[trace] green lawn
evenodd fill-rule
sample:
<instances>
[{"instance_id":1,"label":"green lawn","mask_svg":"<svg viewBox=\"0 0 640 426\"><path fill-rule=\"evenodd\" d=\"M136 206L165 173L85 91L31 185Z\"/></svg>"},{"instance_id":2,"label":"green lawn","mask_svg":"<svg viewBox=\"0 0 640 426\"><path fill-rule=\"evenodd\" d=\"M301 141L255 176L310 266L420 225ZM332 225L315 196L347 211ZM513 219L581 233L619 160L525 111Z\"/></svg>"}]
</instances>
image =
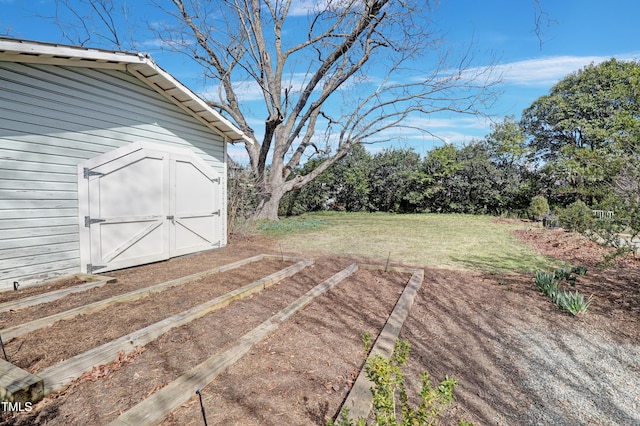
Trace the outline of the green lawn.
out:
<instances>
[{"instance_id":1,"label":"green lawn","mask_svg":"<svg viewBox=\"0 0 640 426\"><path fill-rule=\"evenodd\" d=\"M282 220L276 223L263 223L258 225L264 234L275 237L284 251L332 253L346 255L360 255L384 262L390 254L391 261L434 267L495 272L532 272L544 269L552 269L561 265L560 261L540 255L514 237L510 231L536 225L498 223L485 216L427 214L409 215L322 212Z\"/></svg>"}]
</instances>

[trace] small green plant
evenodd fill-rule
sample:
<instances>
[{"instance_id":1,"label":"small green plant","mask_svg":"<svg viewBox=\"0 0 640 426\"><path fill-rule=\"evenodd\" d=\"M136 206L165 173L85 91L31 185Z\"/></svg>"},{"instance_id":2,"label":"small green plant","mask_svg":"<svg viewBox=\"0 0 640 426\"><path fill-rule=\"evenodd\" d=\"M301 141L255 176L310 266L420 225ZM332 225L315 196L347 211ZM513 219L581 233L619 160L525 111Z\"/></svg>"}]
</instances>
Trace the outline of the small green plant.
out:
<instances>
[{"instance_id":1,"label":"small green plant","mask_svg":"<svg viewBox=\"0 0 640 426\"><path fill-rule=\"evenodd\" d=\"M568 291L564 291L562 296L559 302L561 308L575 316L581 313L584 313L591 304L593 300L593 295L586 299L583 294L579 293L578 291L572 292Z\"/></svg>"},{"instance_id":2,"label":"small green plant","mask_svg":"<svg viewBox=\"0 0 640 426\"><path fill-rule=\"evenodd\" d=\"M587 269L582 266L577 266L579 267L574 267L570 269L558 268L560 269L555 270L553 274L555 279L562 281L563 280L567 281L571 286L575 286L577 279L577 275L584 275L587 273Z\"/></svg>"},{"instance_id":3,"label":"small green plant","mask_svg":"<svg viewBox=\"0 0 640 426\"><path fill-rule=\"evenodd\" d=\"M455 379L447 377L437 386L433 387L429 375L425 372L421 374L422 386L419 393L420 403L415 407L410 404L404 381L402 369L406 364L409 356L410 344L407 340L397 339L392 357L388 359L380 355L375 355L368 360L365 366L366 375L373 384L371 389L375 422L376 426L434 425L453 400L453 391L457 383ZM328 426L342 426L365 425L365 419L354 420L350 418L348 410L343 409L337 420L328 422Z\"/></svg>"},{"instance_id":4,"label":"small green plant","mask_svg":"<svg viewBox=\"0 0 640 426\"><path fill-rule=\"evenodd\" d=\"M545 272L541 271L536 274L534 280L536 285L541 292L547 296L563 310L575 316L580 313L584 313L591 304L593 300L593 295L586 299L582 294L577 291L573 292L563 290L561 286L561 281L565 281L574 287L577 280L577 275L585 275L587 271L585 267L579 266L571 269L558 269L553 272Z\"/></svg>"},{"instance_id":5,"label":"small green plant","mask_svg":"<svg viewBox=\"0 0 640 426\"><path fill-rule=\"evenodd\" d=\"M368 331L363 334L362 341L364 347L364 351L367 355L368 354L371 348L371 345L372 341L371 336Z\"/></svg>"},{"instance_id":6,"label":"small green plant","mask_svg":"<svg viewBox=\"0 0 640 426\"><path fill-rule=\"evenodd\" d=\"M336 420L328 420L327 426L365 426L366 424L364 419L360 419L355 422L350 418L350 413L347 408L343 407L341 410L340 414Z\"/></svg>"},{"instance_id":7,"label":"small green plant","mask_svg":"<svg viewBox=\"0 0 640 426\"><path fill-rule=\"evenodd\" d=\"M543 272L541 271L536 274L535 279L536 285L541 292L545 295L555 300L556 295L559 291L559 282L556 278L554 273L550 272Z\"/></svg>"}]
</instances>

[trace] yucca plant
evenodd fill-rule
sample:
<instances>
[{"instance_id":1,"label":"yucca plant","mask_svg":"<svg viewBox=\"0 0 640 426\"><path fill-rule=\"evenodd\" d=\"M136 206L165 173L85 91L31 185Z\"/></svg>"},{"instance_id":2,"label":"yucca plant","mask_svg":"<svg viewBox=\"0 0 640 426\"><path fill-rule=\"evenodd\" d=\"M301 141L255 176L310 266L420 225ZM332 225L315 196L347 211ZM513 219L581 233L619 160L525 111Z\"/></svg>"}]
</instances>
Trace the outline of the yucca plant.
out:
<instances>
[{"instance_id":1,"label":"yucca plant","mask_svg":"<svg viewBox=\"0 0 640 426\"><path fill-rule=\"evenodd\" d=\"M541 271L536 274L535 279L536 285L541 292L550 298L554 299L557 294L559 290L559 283L554 273L544 272Z\"/></svg>"},{"instance_id":2,"label":"yucca plant","mask_svg":"<svg viewBox=\"0 0 640 426\"><path fill-rule=\"evenodd\" d=\"M584 313L591 304L593 300L593 294L589 298L585 298L585 296L577 291L574 292L564 291L561 300L558 301L558 305L564 310L575 316L576 314Z\"/></svg>"},{"instance_id":3,"label":"yucca plant","mask_svg":"<svg viewBox=\"0 0 640 426\"><path fill-rule=\"evenodd\" d=\"M585 275L587 270L583 267L575 267L569 270L567 269L558 269L553 272L545 272L541 271L536 274L535 279L536 285L541 292L547 296L562 309L574 315L585 312L593 300L593 295L586 299L585 296L577 291L573 292L562 290L560 283L563 279L574 286L576 282L576 275Z\"/></svg>"}]
</instances>

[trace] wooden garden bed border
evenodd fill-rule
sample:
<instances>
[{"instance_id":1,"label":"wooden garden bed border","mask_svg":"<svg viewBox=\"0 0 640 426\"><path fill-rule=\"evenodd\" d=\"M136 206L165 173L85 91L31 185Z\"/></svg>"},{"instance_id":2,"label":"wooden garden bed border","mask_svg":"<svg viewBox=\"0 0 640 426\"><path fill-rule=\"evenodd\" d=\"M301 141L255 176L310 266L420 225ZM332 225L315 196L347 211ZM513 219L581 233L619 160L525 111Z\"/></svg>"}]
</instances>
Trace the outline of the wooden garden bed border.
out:
<instances>
[{"instance_id":1,"label":"wooden garden bed border","mask_svg":"<svg viewBox=\"0 0 640 426\"><path fill-rule=\"evenodd\" d=\"M278 328L280 324L307 305L316 297L326 292L359 269L357 264L353 264L346 268L315 287L285 308L240 338L237 344L224 352L215 354L203 362L141 402L122 414L108 426L138 426L153 425L159 423L166 415L191 399L196 391L206 386L216 377L243 356L257 343L261 341Z\"/></svg>"},{"instance_id":2,"label":"wooden garden bed border","mask_svg":"<svg viewBox=\"0 0 640 426\"><path fill-rule=\"evenodd\" d=\"M280 324L307 305L316 297L325 293L359 269L392 271L413 273L368 356L379 354L385 357L390 357L401 329L424 278L424 271L419 269L353 264L317 286L251 331L242 336L233 347L221 353L215 354L143 401L122 414L110 426L139 425L153 425L161 421L166 415L191 399L195 391L208 385L212 380L247 353L253 345L261 341L278 328ZM233 300L252 294L299 271L292 272L298 267L303 268L313 263L314 260L271 255L260 255L221 267L173 280L163 284L177 285L212 273L235 268L267 257L299 262L276 273L227 294L98 347L44 370L36 376L29 373L20 380L36 383L43 395L60 390L74 379L92 368L115 360L120 351L132 350L153 340L172 328L184 324L229 304ZM368 418L372 405L370 389L372 385L362 369L342 407L348 408L352 419ZM39 398L39 392L32 394L33 402ZM142 290L152 289L157 286L153 286Z\"/></svg>"},{"instance_id":3,"label":"wooden garden bed border","mask_svg":"<svg viewBox=\"0 0 640 426\"><path fill-rule=\"evenodd\" d=\"M168 281L151 286L135 290L95 302L42 318L26 323L0 330L0 335L6 343L11 339L53 324L58 321L71 319L79 315L95 313L106 308L111 305L118 303L135 300L145 297L151 294L164 291L171 287L175 287L208 275L215 273L223 272L243 266L250 263L257 262L266 258L280 259L284 261L299 261L300 258L262 254L225 265Z\"/></svg>"},{"instance_id":4,"label":"wooden garden bed border","mask_svg":"<svg viewBox=\"0 0 640 426\"><path fill-rule=\"evenodd\" d=\"M224 307L236 300L240 300L271 286L284 279L294 275L314 263L314 259L301 259L300 261L286 268L192 308L162 320L97 347L42 370L37 375L44 380L44 396L61 390L85 372L90 371L95 367L109 363L117 359L121 351L125 353L134 351L136 347L144 346L159 337L173 328L183 325Z\"/></svg>"},{"instance_id":5,"label":"wooden garden bed border","mask_svg":"<svg viewBox=\"0 0 640 426\"><path fill-rule=\"evenodd\" d=\"M70 287L52 291L2 303L0 303L0 313L15 310L23 309L28 307L50 302L61 298L69 294L81 292L94 288L103 286L107 284L115 283L117 280L112 277L87 274L75 274L73 277L86 282L83 284L75 285ZM42 283L41 285L46 285L46 283ZM60 279L54 280L59 281Z\"/></svg>"},{"instance_id":6,"label":"wooden garden bed border","mask_svg":"<svg viewBox=\"0 0 640 426\"><path fill-rule=\"evenodd\" d=\"M35 375L0 359L0 396L3 401L37 402L45 396L62 389L82 374L94 367L114 361L121 351L133 350L137 346L143 346L173 328L187 323L225 306L236 300L246 297L272 285L296 273L314 263L313 259L262 254L201 272L107 299L109 303L101 305L103 309L114 303L136 299L167 288L185 283L213 273L226 271L267 258L298 262L282 270L190 309L134 332L45 369ZM57 317L54 321L61 319L56 314L42 319L24 324L29 331L49 325L41 320ZM95 306L100 302L88 305L89 310L73 309L60 314L74 314L65 319L84 313L96 312ZM34 323L40 326L29 330ZM6 328L0 336L6 336ZM45 294L58 292L54 291Z\"/></svg>"},{"instance_id":7,"label":"wooden garden bed border","mask_svg":"<svg viewBox=\"0 0 640 426\"><path fill-rule=\"evenodd\" d=\"M386 268L373 265L362 265L362 269L378 269L412 273L411 277L382 330L370 352L367 360L375 355L380 355L388 359L392 356L396 341L413 304L416 295L421 286L424 279L424 271L420 269L411 269L399 267ZM373 384L366 376L365 368L362 368L353 386L339 411L345 408L349 410L350 418L355 420L362 419L367 419L372 407L372 395L370 390Z\"/></svg>"}]
</instances>

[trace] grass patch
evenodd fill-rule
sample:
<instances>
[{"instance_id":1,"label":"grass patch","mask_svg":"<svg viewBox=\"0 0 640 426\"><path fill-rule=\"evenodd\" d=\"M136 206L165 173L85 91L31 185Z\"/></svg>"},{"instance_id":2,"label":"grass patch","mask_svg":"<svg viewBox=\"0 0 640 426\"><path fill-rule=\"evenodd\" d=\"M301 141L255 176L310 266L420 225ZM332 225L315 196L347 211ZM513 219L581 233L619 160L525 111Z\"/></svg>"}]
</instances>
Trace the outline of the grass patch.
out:
<instances>
[{"instance_id":1,"label":"grass patch","mask_svg":"<svg viewBox=\"0 0 640 426\"><path fill-rule=\"evenodd\" d=\"M256 227L264 236L283 236L302 232L319 231L328 225L327 221L317 218L306 216L300 216L302 217L284 218L278 221L261 221L256 223Z\"/></svg>"},{"instance_id":2,"label":"grass patch","mask_svg":"<svg viewBox=\"0 0 640 426\"><path fill-rule=\"evenodd\" d=\"M389 255L392 261L428 266L502 273L509 272L533 272L543 269L553 269L564 265L556 259L545 257L519 241L511 234L514 229L522 229L526 225L498 223L488 216L429 214L409 215L323 212L284 219L274 224L270 222L267 228L260 228L266 235L278 237L283 248L290 251L362 256L385 261Z\"/></svg>"}]
</instances>

